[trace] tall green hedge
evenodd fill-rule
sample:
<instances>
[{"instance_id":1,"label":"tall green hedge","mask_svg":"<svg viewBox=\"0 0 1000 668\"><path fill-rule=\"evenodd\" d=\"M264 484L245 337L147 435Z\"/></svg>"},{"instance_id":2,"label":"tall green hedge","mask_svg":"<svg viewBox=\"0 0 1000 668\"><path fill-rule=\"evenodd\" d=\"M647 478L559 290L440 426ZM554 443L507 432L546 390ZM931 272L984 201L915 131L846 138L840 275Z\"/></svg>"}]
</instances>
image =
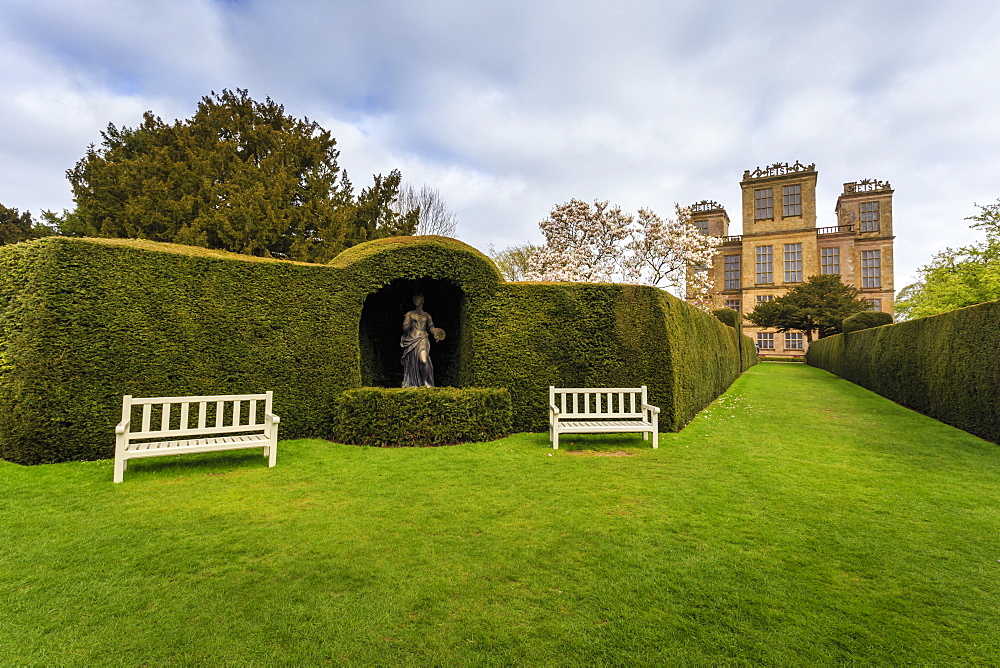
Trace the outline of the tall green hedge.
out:
<instances>
[{"instance_id":1,"label":"tall green hedge","mask_svg":"<svg viewBox=\"0 0 1000 668\"><path fill-rule=\"evenodd\" d=\"M398 372L400 323L413 290L428 293L426 308L449 336L431 347L439 384L510 389L515 430L544 429L547 385L648 386L665 429L678 429L755 360L752 343L716 319L654 288L617 285L504 283L490 259L463 243L442 237L384 239L351 248L326 266L268 260L184 246L127 240L66 239L58 237L0 248L0 458L26 464L111 457L122 394L141 396L274 392L282 437L331 436L336 433L335 398L344 391L377 381L389 386Z\"/></svg>"},{"instance_id":2,"label":"tall green hedge","mask_svg":"<svg viewBox=\"0 0 1000 668\"><path fill-rule=\"evenodd\" d=\"M630 288L615 285L579 284L511 283L503 286L489 303L478 331L473 372L479 386L508 387L511 393L514 431L539 431L547 428L548 389L550 385L569 387L650 385L651 402L663 401L669 396L667 366L670 346L657 344L665 340L662 312L650 309L648 304L624 304ZM643 326L660 332L651 334L647 346L638 345L634 331Z\"/></svg>"},{"instance_id":3,"label":"tall green hedge","mask_svg":"<svg viewBox=\"0 0 1000 668\"><path fill-rule=\"evenodd\" d=\"M892 324L894 318L888 313L877 311L864 311L850 316L844 319L842 325L842 332L849 333L869 328Z\"/></svg>"},{"instance_id":4,"label":"tall green hedge","mask_svg":"<svg viewBox=\"0 0 1000 668\"><path fill-rule=\"evenodd\" d=\"M509 388L514 409L513 427L514 431L539 431L547 429L548 387L625 387L648 386L650 402L662 408L660 423L666 430L678 430L757 359L740 359L737 333L713 317L653 287L610 284L508 283L501 287L487 309L477 335L473 375L477 385Z\"/></svg>"},{"instance_id":5,"label":"tall green hedge","mask_svg":"<svg viewBox=\"0 0 1000 668\"><path fill-rule=\"evenodd\" d=\"M731 308L720 308L712 311L712 314L722 322L735 329L741 328L742 315L736 310Z\"/></svg>"},{"instance_id":6,"label":"tall green hedge","mask_svg":"<svg viewBox=\"0 0 1000 668\"><path fill-rule=\"evenodd\" d=\"M752 339L733 328L723 324L715 317L660 291L659 297L664 309L668 340L672 342L673 362L672 367L673 405L669 407L673 414L661 415L661 424L666 424L671 431L679 430L716 397L727 389L740 373L758 362L756 347Z\"/></svg>"},{"instance_id":7,"label":"tall green hedge","mask_svg":"<svg viewBox=\"0 0 1000 668\"><path fill-rule=\"evenodd\" d=\"M807 353L806 361L889 398L898 403L991 441L1000 443L1000 301L994 301L933 316L824 338L812 343Z\"/></svg>"},{"instance_id":8,"label":"tall green hedge","mask_svg":"<svg viewBox=\"0 0 1000 668\"><path fill-rule=\"evenodd\" d=\"M188 247L138 242L120 243L54 238L3 249L2 308L3 335L0 344L4 363L0 373L0 457L19 463L36 463L108 457L113 453L113 427L120 419L121 395L170 396L262 392L273 389L282 437L320 433L331 415L330 396L359 385L357 364L331 344L349 335L344 316L328 296L339 291L336 272L326 267L286 262L236 260L228 253L198 252Z\"/></svg>"}]
</instances>

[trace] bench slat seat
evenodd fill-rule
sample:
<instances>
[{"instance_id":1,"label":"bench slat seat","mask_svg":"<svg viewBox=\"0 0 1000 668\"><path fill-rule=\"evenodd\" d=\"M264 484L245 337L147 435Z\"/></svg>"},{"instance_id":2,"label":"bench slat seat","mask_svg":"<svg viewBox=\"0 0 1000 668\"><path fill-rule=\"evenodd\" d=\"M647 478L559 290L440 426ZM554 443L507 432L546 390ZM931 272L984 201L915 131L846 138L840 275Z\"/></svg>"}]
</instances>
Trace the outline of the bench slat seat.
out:
<instances>
[{"instance_id":1,"label":"bench slat seat","mask_svg":"<svg viewBox=\"0 0 1000 668\"><path fill-rule=\"evenodd\" d=\"M270 468L276 464L277 434L280 418L271 412L272 391L261 394L137 398L127 394L123 397L122 420L116 427L116 444L114 468L114 483L122 482L128 459L249 448L262 448Z\"/></svg>"},{"instance_id":2,"label":"bench slat seat","mask_svg":"<svg viewBox=\"0 0 1000 668\"><path fill-rule=\"evenodd\" d=\"M249 447L261 447L267 444L268 438L262 434L251 436L238 436L192 439L188 440L130 443L125 451L132 453L130 458L170 454L180 454L190 452L200 452L214 450L235 449ZM167 454L166 450L173 451Z\"/></svg>"},{"instance_id":3,"label":"bench slat seat","mask_svg":"<svg viewBox=\"0 0 1000 668\"><path fill-rule=\"evenodd\" d=\"M645 441L652 435L652 448L658 448L658 417L660 409L647 403L647 386L636 388L558 388L550 386L549 410L550 414L550 441L554 449L558 449L559 435L563 433L610 433L633 432L642 433Z\"/></svg>"},{"instance_id":4,"label":"bench slat seat","mask_svg":"<svg viewBox=\"0 0 1000 668\"><path fill-rule=\"evenodd\" d=\"M611 420L605 421L582 421L569 420L560 422L559 430L563 433L572 431L585 433L590 430L599 430L603 431L607 430L628 432L626 431L651 431L652 428L650 424L640 421Z\"/></svg>"}]
</instances>

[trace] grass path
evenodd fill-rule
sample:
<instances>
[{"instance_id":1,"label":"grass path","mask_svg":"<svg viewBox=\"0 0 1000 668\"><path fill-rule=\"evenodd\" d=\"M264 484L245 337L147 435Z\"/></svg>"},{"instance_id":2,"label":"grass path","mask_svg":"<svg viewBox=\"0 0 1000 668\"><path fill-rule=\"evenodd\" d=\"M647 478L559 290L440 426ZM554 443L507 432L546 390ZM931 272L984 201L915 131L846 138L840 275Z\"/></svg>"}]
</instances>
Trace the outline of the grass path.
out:
<instances>
[{"instance_id":1,"label":"grass path","mask_svg":"<svg viewBox=\"0 0 1000 668\"><path fill-rule=\"evenodd\" d=\"M431 449L369 449L315 441L283 442L273 470L258 455L242 452L133 461L122 485L113 485L111 461L23 467L0 462L0 664L401 664L926 663L997 665L1000 656L1000 447L898 406L828 373L798 364L764 363L750 370L681 433L664 435L658 452L629 435L568 437L559 451L547 449L545 434L521 434L491 443Z\"/></svg>"}]
</instances>

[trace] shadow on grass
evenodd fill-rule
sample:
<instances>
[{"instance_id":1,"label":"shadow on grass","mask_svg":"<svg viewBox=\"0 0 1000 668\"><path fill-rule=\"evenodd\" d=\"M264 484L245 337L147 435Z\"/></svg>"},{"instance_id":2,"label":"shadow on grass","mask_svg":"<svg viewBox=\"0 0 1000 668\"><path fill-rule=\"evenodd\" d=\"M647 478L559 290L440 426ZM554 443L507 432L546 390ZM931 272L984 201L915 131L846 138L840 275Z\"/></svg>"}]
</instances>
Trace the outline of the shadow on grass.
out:
<instances>
[{"instance_id":1,"label":"shadow on grass","mask_svg":"<svg viewBox=\"0 0 1000 668\"><path fill-rule=\"evenodd\" d=\"M579 454L588 451L599 453L608 453L616 451L644 449L652 449L652 440L643 440L641 435L629 433L619 434L585 434L561 435L559 449ZM546 440L545 445L549 445Z\"/></svg>"},{"instance_id":2,"label":"shadow on grass","mask_svg":"<svg viewBox=\"0 0 1000 668\"><path fill-rule=\"evenodd\" d=\"M193 475L205 474L212 475L231 475L246 471L267 467L267 458L254 450L233 450L135 459L129 460L125 475L125 483L132 477L142 477L151 476L177 478ZM279 446L279 466L281 452Z\"/></svg>"}]
</instances>

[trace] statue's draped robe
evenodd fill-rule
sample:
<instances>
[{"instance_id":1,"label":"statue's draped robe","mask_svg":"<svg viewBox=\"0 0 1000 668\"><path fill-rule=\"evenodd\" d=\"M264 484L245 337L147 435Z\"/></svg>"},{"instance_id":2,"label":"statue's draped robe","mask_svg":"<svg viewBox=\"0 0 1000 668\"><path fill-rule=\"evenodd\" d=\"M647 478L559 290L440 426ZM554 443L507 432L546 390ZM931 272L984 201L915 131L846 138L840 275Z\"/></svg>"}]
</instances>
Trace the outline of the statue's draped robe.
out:
<instances>
[{"instance_id":1,"label":"statue's draped robe","mask_svg":"<svg viewBox=\"0 0 1000 668\"><path fill-rule=\"evenodd\" d=\"M433 321L427 312L409 311L404 317L403 326L403 335L400 342L403 352L401 360L404 370L402 387L434 387L434 380L433 367L430 357L430 342L432 335ZM420 360L420 351L426 351L426 363Z\"/></svg>"}]
</instances>

